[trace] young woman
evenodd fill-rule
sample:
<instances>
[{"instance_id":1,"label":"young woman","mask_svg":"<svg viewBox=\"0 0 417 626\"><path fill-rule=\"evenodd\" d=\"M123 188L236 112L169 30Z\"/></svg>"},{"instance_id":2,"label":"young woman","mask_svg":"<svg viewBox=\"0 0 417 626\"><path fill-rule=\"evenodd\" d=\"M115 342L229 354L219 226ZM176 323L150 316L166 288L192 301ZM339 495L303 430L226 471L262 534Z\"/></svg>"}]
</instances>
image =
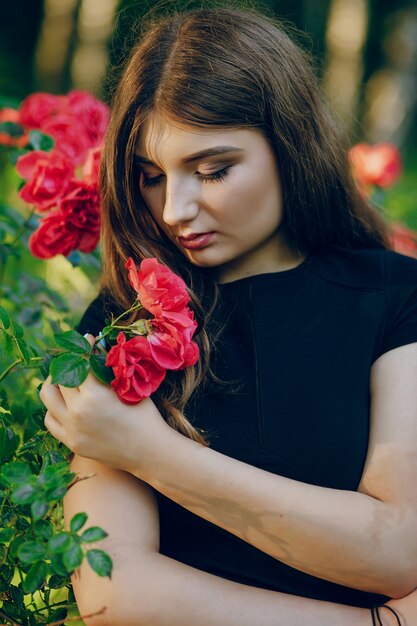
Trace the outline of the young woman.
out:
<instances>
[{"instance_id":1,"label":"young woman","mask_svg":"<svg viewBox=\"0 0 417 626\"><path fill-rule=\"evenodd\" d=\"M80 613L107 610L85 620L87 624L198 626L366 626L379 618L369 609L378 604L380 624L417 624L417 536L415 532L417 463L417 261L390 250L387 222L357 191L350 175L346 151L322 97L307 56L273 19L251 10L218 7L192 10L149 20L128 61L115 94L101 168L104 268L100 293L85 312L77 330L97 335L111 313L128 309L135 297L123 267L127 258L156 257L185 279L199 326L195 337L202 355L196 366L168 374L158 391L137 405L122 404L114 392L91 376L77 389L44 384L40 395L48 410L44 421L50 432L73 451L72 470L93 477L76 484L64 498L65 521L82 509L110 534L101 544L113 556L113 579L100 578L84 564L72 579Z\"/></svg>"}]
</instances>

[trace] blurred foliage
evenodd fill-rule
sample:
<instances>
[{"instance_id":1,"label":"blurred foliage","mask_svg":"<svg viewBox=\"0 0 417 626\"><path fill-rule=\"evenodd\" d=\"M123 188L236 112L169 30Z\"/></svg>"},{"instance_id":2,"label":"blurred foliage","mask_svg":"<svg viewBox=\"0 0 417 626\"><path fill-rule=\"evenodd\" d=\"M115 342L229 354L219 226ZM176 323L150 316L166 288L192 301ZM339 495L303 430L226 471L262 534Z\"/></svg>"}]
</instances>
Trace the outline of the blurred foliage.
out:
<instances>
[{"instance_id":1,"label":"blurred foliage","mask_svg":"<svg viewBox=\"0 0 417 626\"><path fill-rule=\"evenodd\" d=\"M38 389L47 375L50 358L46 348L54 345L54 333L70 330L78 319L77 307L71 304L71 292L80 298L78 288L82 277L87 285L95 281L99 271L98 253L78 256L83 268L74 266L65 258L42 261L33 257L28 250L28 237L37 225L31 210L16 201L16 189L19 181L13 166L7 158L7 149L2 146L0 156L2 164L0 191L0 515L0 616L2 623L26 626L63 623L69 614L78 616L70 576L86 557L90 566L102 577L111 573L111 561L107 554L90 546L108 535L103 529L94 527L84 529L88 514L84 512L75 515L68 530L63 529L62 499L69 488L81 479L71 472L67 458L69 450L49 433L44 424L45 408L38 395ZM48 268L53 268L54 281L49 278Z\"/></svg>"}]
</instances>

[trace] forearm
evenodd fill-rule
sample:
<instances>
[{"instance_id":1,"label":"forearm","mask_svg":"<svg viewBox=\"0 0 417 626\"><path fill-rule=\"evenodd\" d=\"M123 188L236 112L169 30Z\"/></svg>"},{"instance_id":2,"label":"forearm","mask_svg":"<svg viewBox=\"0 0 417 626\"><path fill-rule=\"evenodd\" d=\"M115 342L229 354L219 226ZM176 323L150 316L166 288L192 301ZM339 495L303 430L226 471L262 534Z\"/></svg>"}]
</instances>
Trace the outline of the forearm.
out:
<instances>
[{"instance_id":1,"label":"forearm","mask_svg":"<svg viewBox=\"0 0 417 626\"><path fill-rule=\"evenodd\" d=\"M165 447L147 475L136 474L166 496L192 512L235 535L273 557L303 572L347 586L395 597L405 595L400 569L403 559L399 557L401 549L395 545L391 537L404 521L396 518L396 514L382 502L362 493L325 488L299 482L254 467L197 444L171 429L171 433L165 441Z\"/></svg>"},{"instance_id":2,"label":"forearm","mask_svg":"<svg viewBox=\"0 0 417 626\"><path fill-rule=\"evenodd\" d=\"M119 577L116 588L112 594L116 601L114 612L110 606L104 623L113 626L198 626L271 626L345 626L371 626L372 620L369 609L365 609L289 595L240 584L196 569L160 554L146 556L146 561L141 563L142 576L126 576L125 581ZM389 618L383 625L391 625ZM142 597L140 611L137 605Z\"/></svg>"}]
</instances>

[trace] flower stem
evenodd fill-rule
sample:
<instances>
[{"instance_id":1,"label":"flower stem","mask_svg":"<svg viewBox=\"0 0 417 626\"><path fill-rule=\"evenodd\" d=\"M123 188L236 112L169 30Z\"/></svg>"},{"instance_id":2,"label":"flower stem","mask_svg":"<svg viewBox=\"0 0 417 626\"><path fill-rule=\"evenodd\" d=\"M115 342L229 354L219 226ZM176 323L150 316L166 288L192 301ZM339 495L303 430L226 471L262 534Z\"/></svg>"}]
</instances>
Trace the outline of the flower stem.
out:
<instances>
[{"instance_id":1,"label":"flower stem","mask_svg":"<svg viewBox=\"0 0 417 626\"><path fill-rule=\"evenodd\" d=\"M22 362L22 359L18 358L20 359L17 359L8 366L0 375L0 382L5 378L12 369L20 363Z\"/></svg>"},{"instance_id":2,"label":"flower stem","mask_svg":"<svg viewBox=\"0 0 417 626\"><path fill-rule=\"evenodd\" d=\"M0 375L0 382L9 374L12 369L21 363L23 363L23 358L18 358L20 359L17 359L8 366ZM43 357L31 357L29 362L38 361L43 361ZM38 367L40 366L35 363L31 366L30 364L26 366L27 368L34 367Z\"/></svg>"},{"instance_id":3,"label":"flower stem","mask_svg":"<svg viewBox=\"0 0 417 626\"><path fill-rule=\"evenodd\" d=\"M132 311L141 309L144 306L138 301L136 301L133 306L113 320L109 326L110 330L103 332L99 338L95 343L97 343L102 339L109 335L112 329L115 328L125 328L123 327L117 326L116 323L123 317Z\"/></svg>"}]
</instances>

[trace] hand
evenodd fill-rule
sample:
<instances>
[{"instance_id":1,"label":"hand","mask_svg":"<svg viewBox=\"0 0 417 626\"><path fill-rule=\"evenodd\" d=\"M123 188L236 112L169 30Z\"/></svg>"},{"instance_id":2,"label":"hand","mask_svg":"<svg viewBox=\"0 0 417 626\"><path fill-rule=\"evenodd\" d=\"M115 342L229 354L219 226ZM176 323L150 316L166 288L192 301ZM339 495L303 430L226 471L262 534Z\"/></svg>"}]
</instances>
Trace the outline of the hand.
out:
<instances>
[{"instance_id":1,"label":"hand","mask_svg":"<svg viewBox=\"0 0 417 626\"><path fill-rule=\"evenodd\" d=\"M40 391L40 397L48 410L45 416L45 426L55 438L62 442L71 450L78 455L96 460L114 468L141 474L149 470L149 464L157 458L158 450L162 450L164 437L171 429L165 421L150 397L144 399L136 405L128 405L120 401L115 391L109 386L103 384L90 372L80 387L71 388L60 385L52 385L49 375ZM92 335L86 336L92 346L95 340Z\"/></svg>"}]
</instances>

